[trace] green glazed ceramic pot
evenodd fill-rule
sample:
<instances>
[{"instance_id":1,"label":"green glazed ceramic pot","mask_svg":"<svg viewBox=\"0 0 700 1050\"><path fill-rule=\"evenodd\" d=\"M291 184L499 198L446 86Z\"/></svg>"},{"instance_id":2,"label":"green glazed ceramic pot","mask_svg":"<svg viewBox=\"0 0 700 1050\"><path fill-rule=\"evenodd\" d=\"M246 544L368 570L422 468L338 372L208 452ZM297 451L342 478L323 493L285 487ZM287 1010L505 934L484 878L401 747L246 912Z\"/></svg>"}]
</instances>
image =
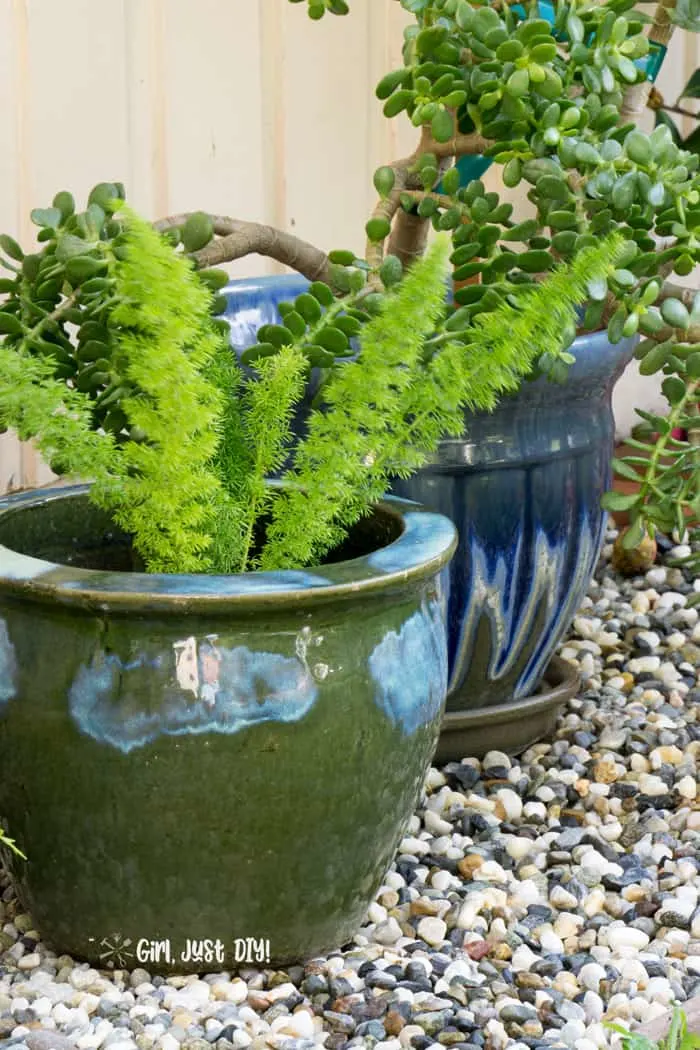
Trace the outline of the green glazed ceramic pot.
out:
<instances>
[{"instance_id":1,"label":"green glazed ceramic pot","mask_svg":"<svg viewBox=\"0 0 700 1050\"><path fill-rule=\"evenodd\" d=\"M309 570L227 576L134 573L130 541L90 505L83 485L0 499L0 821L29 859L4 854L21 902L50 946L101 967L142 965L151 972L208 972L249 964L301 960L342 944L354 934L392 859L436 745L446 692L445 571L457 539L448 519L394 498L381 503L330 562Z\"/></svg>"}]
</instances>

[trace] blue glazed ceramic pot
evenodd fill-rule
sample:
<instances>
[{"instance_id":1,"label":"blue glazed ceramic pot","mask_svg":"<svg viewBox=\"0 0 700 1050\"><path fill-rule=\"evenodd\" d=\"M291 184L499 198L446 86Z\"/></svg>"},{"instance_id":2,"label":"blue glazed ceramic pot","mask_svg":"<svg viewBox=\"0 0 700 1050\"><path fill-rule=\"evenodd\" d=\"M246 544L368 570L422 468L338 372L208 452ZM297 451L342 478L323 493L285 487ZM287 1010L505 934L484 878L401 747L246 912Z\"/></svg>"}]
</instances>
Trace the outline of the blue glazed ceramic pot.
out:
<instances>
[{"instance_id":1,"label":"blue glazed ceramic pot","mask_svg":"<svg viewBox=\"0 0 700 1050\"><path fill-rule=\"evenodd\" d=\"M577 358L566 383L559 386L544 380L524 384L516 396L504 399L494 412L465 416L465 437L443 441L433 463L408 479L395 482L394 491L448 515L458 527L460 542L450 573L449 622L450 679L447 709L456 711L500 705L528 697L535 691L555 650L584 597L600 553L606 518L599 501L610 485L614 430L611 402L613 387L633 354L635 339L611 345L603 332L578 337L571 350Z\"/></svg>"},{"instance_id":2,"label":"blue glazed ceramic pot","mask_svg":"<svg viewBox=\"0 0 700 1050\"><path fill-rule=\"evenodd\" d=\"M505 399L494 412L465 416L465 437L443 442L433 464L394 485L394 492L448 516L457 526L461 540L450 570L448 712L499 705L530 696L537 687L545 669L584 596L600 551L606 521L599 500L610 484L614 426L611 405L613 387L633 354L634 339L611 345L604 332L579 337L571 348L577 360L563 386L542 380L526 384L516 396ZM259 325L279 322L278 303L297 296L308 283L295 275L234 282L227 288L233 345L240 351L252 343ZM308 409L308 402L299 410L302 417Z\"/></svg>"},{"instance_id":3,"label":"blue glazed ceramic pot","mask_svg":"<svg viewBox=\"0 0 700 1050\"><path fill-rule=\"evenodd\" d=\"M89 503L85 486L6 497L0 503L0 827L7 828L29 860L4 855L22 903L51 947L102 967L147 965L150 972L210 972L242 965L303 960L344 944L357 929L391 862L407 820L413 812L440 730L447 685L446 568L457 541L450 521L390 496L353 530L331 560L307 570L222 576L134 573L130 540Z\"/></svg>"}]
</instances>

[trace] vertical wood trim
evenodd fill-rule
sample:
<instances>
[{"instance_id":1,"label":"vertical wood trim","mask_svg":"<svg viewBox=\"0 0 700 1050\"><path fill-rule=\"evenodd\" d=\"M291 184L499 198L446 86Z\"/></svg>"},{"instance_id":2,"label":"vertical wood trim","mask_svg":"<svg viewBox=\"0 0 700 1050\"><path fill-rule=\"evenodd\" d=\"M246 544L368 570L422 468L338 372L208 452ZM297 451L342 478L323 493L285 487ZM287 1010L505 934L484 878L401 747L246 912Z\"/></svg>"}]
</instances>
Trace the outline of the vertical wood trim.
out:
<instances>
[{"instance_id":1,"label":"vertical wood trim","mask_svg":"<svg viewBox=\"0 0 700 1050\"><path fill-rule=\"evenodd\" d=\"M165 21L166 15L165 0L145 0L149 5L149 67L152 132L153 182L153 198L156 216L164 216L169 214L168 144L167 111L167 70Z\"/></svg>"},{"instance_id":2,"label":"vertical wood trim","mask_svg":"<svg viewBox=\"0 0 700 1050\"><path fill-rule=\"evenodd\" d=\"M286 73L286 52L283 32L284 0L267 0L261 7L259 29L261 117L263 133L263 147L262 168L264 184L264 198L266 202L266 221L281 230L286 229L288 220L287 198L286 145L286 110L284 85ZM285 267L273 260L267 260L268 273L285 273Z\"/></svg>"},{"instance_id":3,"label":"vertical wood trim","mask_svg":"<svg viewBox=\"0 0 700 1050\"><path fill-rule=\"evenodd\" d=\"M26 0L13 0L13 26L15 65L15 132L17 149L16 186L17 213L16 224L19 240L27 245L34 237L29 215L32 207L32 154L29 128L30 120L30 95L29 20ZM19 485L31 487L37 485L38 458L32 444L22 443L19 448Z\"/></svg>"}]
</instances>

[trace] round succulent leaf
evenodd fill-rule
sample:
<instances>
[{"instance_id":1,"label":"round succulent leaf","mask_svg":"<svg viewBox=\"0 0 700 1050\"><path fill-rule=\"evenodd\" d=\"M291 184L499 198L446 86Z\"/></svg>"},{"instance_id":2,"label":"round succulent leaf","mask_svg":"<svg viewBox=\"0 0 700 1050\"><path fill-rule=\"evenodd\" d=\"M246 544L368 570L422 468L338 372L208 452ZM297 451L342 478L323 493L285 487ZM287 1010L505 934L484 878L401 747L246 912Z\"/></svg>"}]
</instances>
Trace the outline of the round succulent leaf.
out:
<instances>
[{"instance_id":1,"label":"round succulent leaf","mask_svg":"<svg viewBox=\"0 0 700 1050\"><path fill-rule=\"evenodd\" d=\"M526 68L520 68L513 71L508 78L506 82L505 89L508 94L515 98L521 98L528 93L530 85L530 74Z\"/></svg>"},{"instance_id":2,"label":"round succulent leaf","mask_svg":"<svg viewBox=\"0 0 700 1050\"><path fill-rule=\"evenodd\" d=\"M303 352L307 358L312 367L325 368L331 367L335 361L335 355L323 347L317 344L312 344L307 346L303 347Z\"/></svg>"},{"instance_id":3,"label":"round succulent leaf","mask_svg":"<svg viewBox=\"0 0 700 1050\"><path fill-rule=\"evenodd\" d=\"M228 284L230 278L227 272L221 269L206 269L197 271L198 277L210 288L217 293Z\"/></svg>"},{"instance_id":4,"label":"round succulent leaf","mask_svg":"<svg viewBox=\"0 0 700 1050\"><path fill-rule=\"evenodd\" d=\"M324 307L329 307L335 303L335 297L330 287L325 282L319 281L314 281L309 285L308 293L312 296Z\"/></svg>"},{"instance_id":5,"label":"round succulent leaf","mask_svg":"<svg viewBox=\"0 0 700 1050\"><path fill-rule=\"evenodd\" d=\"M313 324L318 322L324 314L318 299L313 294L307 293L302 293L295 299L295 307L298 312L307 323Z\"/></svg>"},{"instance_id":6,"label":"round succulent leaf","mask_svg":"<svg viewBox=\"0 0 700 1050\"><path fill-rule=\"evenodd\" d=\"M452 114L448 109L440 108L432 118L431 125L432 134L436 142L443 143L449 142L455 136L455 131L454 120Z\"/></svg>"},{"instance_id":7,"label":"round succulent leaf","mask_svg":"<svg viewBox=\"0 0 700 1050\"><path fill-rule=\"evenodd\" d=\"M21 335L23 332L23 326L19 318L6 311L0 311L0 334L7 335Z\"/></svg>"},{"instance_id":8,"label":"round succulent leaf","mask_svg":"<svg viewBox=\"0 0 700 1050\"><path fill-rule=\"evenodd\" d=\"M84 255L72 257L66 262L65 267L66 276L73 286L78 285L88 279L103 273L107 270L107 264L105 260L101 259L97 259L91 256Z\"/></svg>"},{"instance_id":9,"label":"round succulent leaf","mask_svg":"<svg viewBox=\"0 0 700 1050\"><path fill-rule=\"evenodd\" d=\"M240 359L242 364L247 365L251 365L261 358L273 356L279 351L280 348L270 343L257 343L243 351Z\"/></svg>"},{"instance_id":10,"label":"round succulent leaf","mask_svg":"<svg viewBox=\"0 0 700 1050\"><path fill-rule=\"evenodd\" d=\"M684 398L686 394L686 385L680 376L668 376L662 383L662 392L672 406L681 402Z\"/></svg>"},{"instance_id":11,"label":"round succulent leaf","mask_svg":"<svg viewBox=\"0 0 700 1050\"><path fill-rule=\"evenodd\" d=\"M361 322L355 317L348 314L344 314L334 318L334 325L341 330L344 334L350 338L357 336L360 332L362 328Z\"/></svg>"},{"instance_id":12,"label":"round succulent leaf","mask_svg":"<svg viewBox=\"0 0 700 1050\"><path fill-rule=\"evenodd\" d=\"M394 255L387 255L384 259L379 269L379 275L385 287L389 288L397 284L401 281L403 274L403 267L400 259Z\"/></svg>"},{"instance_id":13,"label":"round succulent leaf","mask_svg":"<svg viewBox=\"0 0 700 1050\"><path fill-rule=\"evenodd\" d=\"M327 350L335 356L341 355L347 352L349 344L348 338L342 330L334 326L329 326L321 329L315 336L315 343Z\"/></svg>"},{"instance_id":14,"label":"round succulent leaf","mask_svg":"<svg viewBox=\"0 0 700 1050\"><path fill-rule=\"evenodd\" d=\"M392 118L410 107L415 100L416 94L413 90L404 88L393 93L384 104L383 111L384 115L388 118Z\"/></svg>"},{"instance_id":15,"label":"round succulent leaf","mask_svg":"<svg viewBox=\"0 0 700 1050\"><path fill-rule=\"evenodd\" d=\"M406 75L406 71L403 67L402 69L392 71L386 74L379 82L375 90L376 97L382 101L386 100L403 81Z\"/></svg>"},{"instance_id":16,"label":"round succulent leaf","mask_svg":"<svg viewBox=\"0 0 700 1050\"><path fill-rule=\"evenodd\" d=\"M375 172L373 179L375 188L381 197L385 198L389 196L394 188L396 179L396 174L394 168L388 165L380 166Z\"/></svg>"},{"instance_id":17,"label":"round succulent leaf","mask_svg":"<svg viewBox=\"0 0 700 1050\"><path fill-rule=\"evenodd\" d=\"M460 187L461 174L455 165L445 173L442 179L442 188L444 193L450 196L456 194Z\"/></svg>"},{"instance_id":18,"label":"round succulent leaf","mask_svg":"<svg viewBox=\"0 0 700 1050\"><path fill-rule=\"evenodd\" d=\"M24 252L16 240L7 234L0 234L0 247L8 257L16 261L23 261L24 257Z\"/></svg>"},{"instance_id":19,"label":"round succulent leaf","mask_svg":"<svg viewBox=\"0 0 700 1050\"><path fill-rule=\"evenodd\" d=\"M30 214L31 221L38 226L52 230L56 228L62 220L62 213L58 208L52 207L50 208L37 208L32 210Z\"/></svg>"},{"instance_id":20,"label":"round succulent leaf","mask_svg":"<svg viewBox=\"0 0 700 1050\"><path fill-rule=\"evenodd\" d=\"M292 331L285 326L274 324L267 324L260 327L257 334L258 338L261 343L269 343L280 348L293 344L294 338Z\"/></svg>"},{"instance_id":21,"label":"round succulent leaf","mask_svg":"<svg viewBox=\"0 0 700 1050\"><path fill-rule=\"evenodd\" d=\"M284 317L284 325L296 339L303 337L307 329L307 324L301 315L295 310L289 310Z\"/></svg>"},{"instance_id":22,"label":"round succulent leaf","mask_svg":"<svg viewBox=\"0 0 700 1050\"><path fill-rule=\"evenodd\" d=\"M75 202L72 194L67 191L60 191L53 197L52 206L61 212L61 221L65 222L75 211Z\"/></svg>"},{"instance_id":23,"label":"round succulent leaf","mask_svg":"<svg viewBox=\"0 0 700 1050\"><path fill-rule=\"evenodd\" d=\"M681 301L673 298L668 298L662 303L660 308L662 316L667 323L674 328L687 329L690 324L690 315L688 310Z\"/></svg>"},{"instance_id":24,"label":"round succulent leaf","mask_svg":"<svg viewBox=\"0 0 700 1050\"><path fill-rule=\"evenodd\" d=\"M214 235L213 225L210 217L207 213L199 211L189 215L181 230L181 239L186 253L192 253L200 250L210 243Z\"/></svg>"},{"instance_id":25,"label":"round succulent leaf","mask_svg":"<svg viewBox=\"0 0 700 1050\"><path fill-rule=\"evenodd\" d=\"M113 183L102 182L96 185L91 191L88 198L88 205L95 203L101 207L105 212L110 212L114 210L115 203L120 199L119 188Z\"/></svg>"}]
</instances>

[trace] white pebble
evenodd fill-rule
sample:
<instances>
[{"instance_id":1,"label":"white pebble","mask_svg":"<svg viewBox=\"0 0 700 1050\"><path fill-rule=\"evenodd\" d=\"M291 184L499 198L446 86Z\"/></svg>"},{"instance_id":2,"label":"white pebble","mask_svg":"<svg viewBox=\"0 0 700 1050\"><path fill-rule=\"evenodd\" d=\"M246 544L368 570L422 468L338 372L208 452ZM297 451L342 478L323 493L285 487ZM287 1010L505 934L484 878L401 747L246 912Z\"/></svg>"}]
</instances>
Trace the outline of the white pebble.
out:
<instances>
[{"instance_id":1,"label":"white pebble","mask_svg":"<svg viewBox=\"0 0 700 1050\"><path fill-rule=\"evenodd\" d=\"M687 596L673 591L666 591L661 595L657 601L655 611L658 613L669 609L686 607L687 601Z\"/></svg>"},{"instance_id":2,"label":"white pebble","mask_svg":"<svg viewBox=\"0 0 700 1050\"><path fill-rule=\"evenodd\" d=\"M482 762L482 769L503 768L510 770L512 765L512 760L507 754L493 749L486 754Z\"/></svg>"},{"instance_id":3,"label":"white pebble","mask_svg":"<svg viewBox=\"0 0 700 1050\"><path fill-rule=\"evenodd\" d=\"M158 1040L156 1044L157 1050L179 1050L180 1042L172 1035L166 1032Z\"/></svg>"},{"instance_id":4,"label":"white pebble","mask_svg":"<svg viewBox=\"0 0 700 1050\"><path fill-rule=\"evenodd\" d=\"M517 861L522 859L532 852L532 842L529 838L513 835L509 835L505 837L505 843L506 851L511 858Z\"/></svg>"},{"instance_id":5,"label":"white pebble","mask_svg":"<svg viewBox=\"0 0 700 1050\"><path fill-rule=\"evenodd\" d=\"M521 818L523 810L523 805L521 797L513 790L504 788L496 792L496 799L499 800L505 812L506 818L511 823L517 821Z\"/></svg>"},{"instance_id":6,"label":"white pebble","mask_svg":"<svg viewBox=\"0 0 700 1050\"><path fill-rule=\"evenodd\" d=\"M429 809L425 812L423 820L426 830L435 835L450 835L453 830L452 825L448 822L444 820L436 813Z\"/></svg>"},{"instance_id":7,"label":"white pebble","mask_svg":"<svg viewBox=\"0 0 700 1050\"><path fill-rule=\"evenodd\" d=\"M283 1015L274 1019L271 1023L271 1030L302 1039L313 1038L315 1031L314 1020L311 1014L305 1009L300 1009L296 1013L289 1015Z\"/></svg>"},{"instance_id":8,"label":"white pebble","mask_svg":"<svg viewBox=\"0 0 700 1050\"><path fill-rule=\"evenodd\" d=\"M556 954L564 954L564 945L561 939L550 929L544 928L540 933L539 938L542 949L546 952Z\"/></svg>"},{"instance_id":9,"label":"white pebble","mask_svg":"<svg viewBox=\"0 0 700 1050\"><path fill-rule=\"evenodd\" d=\"M650 937L641 930L623 924L617 925L611 924L607 929L607 937L610 948L615 952L623 953L641 951L649 944Z\"/></svg>"},{"instance_id":10,"label":"white pebble","mask_svg":"<svg viewBox=\"0 0 700 1050\"><path fill-rule=\"evenodd\" d=\"M658 670L661 664L660 656L646 655L628 661L627 668L629 672L633 674L648 673L654 672Z\"/></svg>"},{"instance_id":11,"label":"white pebble","mask_svg":"<svg viewBox=\"0 0 700 1050\"><path fill-rule=\"evenodd\" d=\"M667 794L669 789L663 779L653 774L642 774L639 779L639 788L642 793L651 797L663 795Z\"/></svg>"},{"instance_id":12,"label":"white pebble","mask_svg":"<svg viewBox=\"0 0 700 1050\"><path fill-rule=\"evenodd\" d=\"M447 926L444 920L432 916L428 916L421 919L418 924L416 930L418 937L433 946L438 946L444 941L447 933Z\"/></svg>"},{"instance_id":13,"label":"white pebble","mask_svg":"<svg viewBox=\"0 0 700 1050\"><path fill-rule=\"evenodd\" d=\"M676 784L675 787L681 797L690 800L695 799L697 794L697 783L694 777L690 775L686 775L679 780Z\"/></svg>"},{"instance_id":14,"label":"white pebble","mask_svg":"<svg viewBox=\"0 0 700 1050\"><path fill-rule=\"evenodd\" d=\"M606 978L606 973L605 968L597 963L585 963L581 968L578 974L579 983L585 988L597 993L599 989L600 982Z\"/></svg>"},{"instance_id":15,"label":"white pebble","mask_svg":"<svg viewBox=\"0 0 700 1050\"><path fill-rule=\"evenodd\" d=\"M377 926L372 935L372 939L378 944L389 945L395 944L403 935L401 928L395 918L392 915L387 921Z\"/></svg>"}]
</instances>

